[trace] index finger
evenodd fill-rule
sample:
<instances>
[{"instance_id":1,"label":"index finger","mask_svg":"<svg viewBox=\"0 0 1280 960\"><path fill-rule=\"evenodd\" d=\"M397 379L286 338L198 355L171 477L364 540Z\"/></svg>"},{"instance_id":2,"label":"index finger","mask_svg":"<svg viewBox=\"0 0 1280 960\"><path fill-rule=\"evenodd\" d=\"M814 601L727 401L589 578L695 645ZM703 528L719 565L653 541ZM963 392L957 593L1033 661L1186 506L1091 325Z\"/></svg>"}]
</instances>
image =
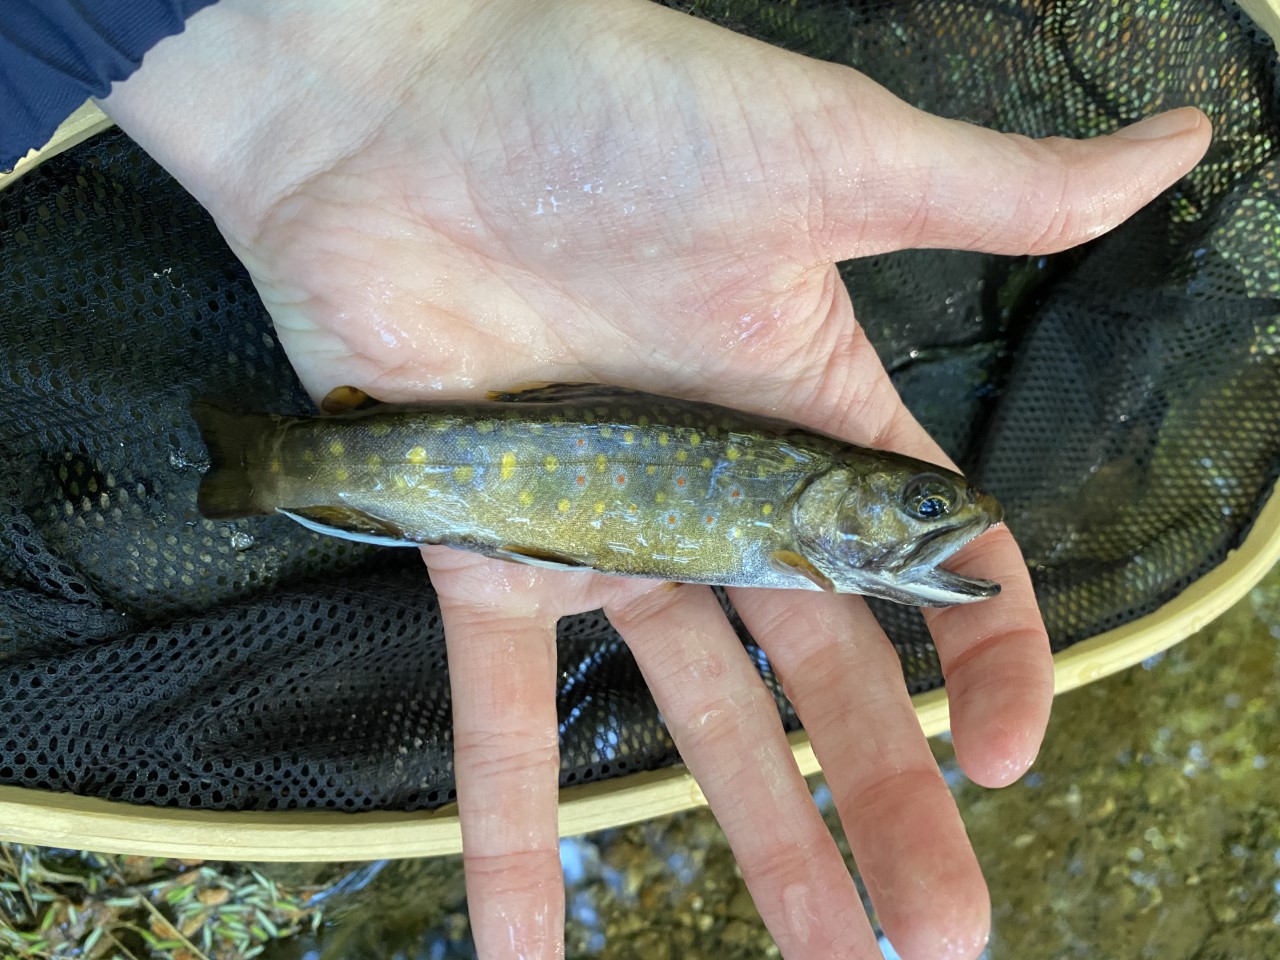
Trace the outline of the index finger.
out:
<instances>
[{"instance_id":1,"label":"index finger","mask_svg":"<svg viewBox=\"0 0 1280 960\"><path fill-rule=\"evenodd\" d=\"M1000 524L969 543L947 562L948 570L1001 583L1001 592L995 597L975 603L921 610L935 642L946 683L956 756L969 778L985 786L1004 786L1018 779L1030 766L1037 755L1049 717L1054 685L1051 647L1026 563L1010 529ZM883 447L954 468L953 464L894 394L897 406L880 439Z\"/></svg>"},{"instance_id":2,"label":"index finger","mask_svg":"<svg viewBox=\"0 0 1280 960\"><path fill-rule=\"evenodd\" d=\"M936 645L946 682L957 759L969 777L985 786L1003 786L1017 779L1034 761L1046 727L1053 694L1053 666L1048 637L1022 553L1007 527L997 526L969 543L946 562L949 570L998 582L1002 589L996 597L971 604L923 611ZM797 418L812 427L867 447L890 450L955 469L952 462L903 404L873 348L853 319L847 293L840 285L832 311L846 312L845 322L854 328L844 349L843 363L831 365L798 405Z\"/></svg>"}]
</instances>

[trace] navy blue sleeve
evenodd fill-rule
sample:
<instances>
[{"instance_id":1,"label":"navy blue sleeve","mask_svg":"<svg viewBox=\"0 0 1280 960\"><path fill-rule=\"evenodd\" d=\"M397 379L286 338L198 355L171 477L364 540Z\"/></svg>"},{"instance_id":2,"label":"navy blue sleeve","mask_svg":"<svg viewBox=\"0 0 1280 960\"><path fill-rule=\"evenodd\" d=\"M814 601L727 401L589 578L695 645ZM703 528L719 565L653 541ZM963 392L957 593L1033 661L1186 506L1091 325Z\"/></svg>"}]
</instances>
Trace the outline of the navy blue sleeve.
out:
<instances>
[{"instance_id":1,"label":"navy blue sleeve","mask_svg":"<svg viewBox=\"0 0 1280 960\"><path fill-rule=\"evenodd\" d=\"M113 81L125 79L138 68L146 51L164 37L182 32L186 17L215 0L0 0L0 170L7 171L30 149L44 145L59 124L88 98L106 96Z\"/></svg>"}]
</instances>

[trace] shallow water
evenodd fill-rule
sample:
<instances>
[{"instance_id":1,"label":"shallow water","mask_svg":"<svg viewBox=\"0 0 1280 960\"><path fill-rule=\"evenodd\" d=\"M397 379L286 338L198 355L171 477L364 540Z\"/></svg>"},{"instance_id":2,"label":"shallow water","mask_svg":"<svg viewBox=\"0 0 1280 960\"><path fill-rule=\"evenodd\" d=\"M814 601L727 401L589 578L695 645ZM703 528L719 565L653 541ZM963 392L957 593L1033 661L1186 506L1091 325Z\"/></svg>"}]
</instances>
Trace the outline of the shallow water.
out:
<instances>
[{"instance_id":1,"label":"shallow water","mask_svg":"<svg viewBox=\"0 0 1280 960\"><path fill-rule=\"evenodd\" d=\"M1004 791L987 791L963 779L946 739L934 740L934 751L952 786L992 890L993 934L987 960L1056 960L1073 957L1178 960L1280 958L1280 572L1279 568L1229 613L1166 655L1058 698L1044 748L1030 776ZM736 871L720 830L705 810L565 841L561 850L569 885L568 956L623 960L729 960L778 956ZM474 956L467 925L459 858L375 864L350 877L349 891L332 895L329 925L314 939L277 942L264 956L278 958L417 957L444 960ZM814 794L839 837L828 791L815 777ZM896 957L891 945L882 941L886 958Z\"/></svg>"}]
</instances>

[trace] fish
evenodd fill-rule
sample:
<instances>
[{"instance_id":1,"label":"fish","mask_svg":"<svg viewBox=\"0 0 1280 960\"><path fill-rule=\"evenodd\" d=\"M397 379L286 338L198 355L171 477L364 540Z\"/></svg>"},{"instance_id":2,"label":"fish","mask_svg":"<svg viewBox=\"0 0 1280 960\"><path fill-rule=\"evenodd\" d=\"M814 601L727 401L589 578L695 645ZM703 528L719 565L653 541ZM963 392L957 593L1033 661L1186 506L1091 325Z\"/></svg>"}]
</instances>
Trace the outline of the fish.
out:
<instances>
[{"instance_id":1,"label":"fish","mask_svg":"<svg viewBox=\"0 0 1280 960\"><path fill-rule=\"evenodd\" d=\"M950 606L998 595L1000 584L946 570L940 565L972 539L1004 520L1000 502L952 470L892 452L861 447L780 419L605 384L553 383L488 394L485 398L418 404L379 403L357 387L339 386L323 400L319 417L240 412L200 400L191 407L210 454L198 494L198 511L212 521L279 513L318 533L387 546L443 544L514 562L552 568L734 587L789 588L860 594L917 606Z\"/></svg>"}]
</instances>

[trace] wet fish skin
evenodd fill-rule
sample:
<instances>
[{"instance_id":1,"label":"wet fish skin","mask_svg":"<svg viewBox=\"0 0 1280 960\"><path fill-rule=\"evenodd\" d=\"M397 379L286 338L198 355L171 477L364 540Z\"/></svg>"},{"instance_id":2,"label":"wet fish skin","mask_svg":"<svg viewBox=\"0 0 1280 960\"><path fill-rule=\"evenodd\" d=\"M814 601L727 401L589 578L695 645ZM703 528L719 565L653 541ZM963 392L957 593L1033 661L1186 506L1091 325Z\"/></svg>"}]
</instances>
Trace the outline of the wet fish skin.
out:
<instances>
[{"instance_id":1,"label":"wet fish skin","mask_svg":"<svg viewBox=\"0 0 1280 960\"><path fill-rule=\"evenodd\" d=\"M894 454L860 448L792 424L711 405L592 384L559 384L484 399L413 406L373 403L323 418L230 413L203 403L193 408L210 448L212 466L201 485L200 510L212 520L281 512L320 532L389 544L442 543L523 562L681 581L731 586L823 589L871 594L906 603L940 605L994 596L998 585L958 576L937 566L959 546L1000 520L999 504L948 470ZM360 391L342 387L330 396L346 407L365 402Z\"/></svg>"}]
</instances>

